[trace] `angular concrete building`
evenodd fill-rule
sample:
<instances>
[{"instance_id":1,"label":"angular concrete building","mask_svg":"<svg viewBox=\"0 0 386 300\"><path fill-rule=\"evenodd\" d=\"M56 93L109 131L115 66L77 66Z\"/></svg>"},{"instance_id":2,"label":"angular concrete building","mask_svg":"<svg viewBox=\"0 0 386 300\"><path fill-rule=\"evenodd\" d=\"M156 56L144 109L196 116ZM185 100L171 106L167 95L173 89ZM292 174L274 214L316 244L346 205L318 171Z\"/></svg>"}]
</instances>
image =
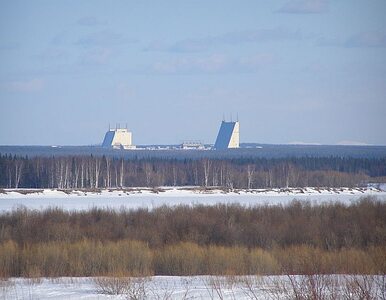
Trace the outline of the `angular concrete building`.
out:
<instances>
[{"instance_id":1,"label":"angular concrete building","mask_svg":"<svg viewBox=\"0 0 386 300\"><path fill-rule=\"evenodd\" d=\"M109 129L109 130L105 135L102 145L102 147L105 147L117 149L135 149L135 147L132 143L132 133L128 131L129 130L124 128L124 129L119 128L117 129Z\"/></svg>"},{"instance_id":2,"label":"angular concrete building","mask_svg":"<svg viewBox=\"0 0 386 300\"><path fill-rule=\"evenodd\" d=\"M239 123L238 121L234 122L230 122L222 121L221 125L214 147L214 149L218 150L222 150L232 148L239 148Z\"/></svg>"}]
</instances>

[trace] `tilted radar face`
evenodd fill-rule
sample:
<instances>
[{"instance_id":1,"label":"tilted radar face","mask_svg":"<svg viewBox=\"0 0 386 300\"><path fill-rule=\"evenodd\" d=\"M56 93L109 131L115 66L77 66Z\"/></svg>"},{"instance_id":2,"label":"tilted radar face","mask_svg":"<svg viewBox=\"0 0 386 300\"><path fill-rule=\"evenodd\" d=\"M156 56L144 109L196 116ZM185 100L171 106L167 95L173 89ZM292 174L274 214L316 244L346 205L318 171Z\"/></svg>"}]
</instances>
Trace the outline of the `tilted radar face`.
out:
<instances>
[{"instance_id":1,"label":"tilted radar face","mask_svg":"<svg viewBox=\"0 0 386 300\"><path fill-rule=\"evenodd\" d=\"M103 143L102 142L102 147L107 147L117 149L132 149L136 147L132 145L132 133L130 132L126 129L110 129L110 130L106 132Z\"/></svg>"},{"instance_id":2,"label":"tilted radar face","mask_svg":"<svg viewBox=\"0 0 386 300\"><path fill-rule=\"evenodd\" d=\"M214 147L215 149L220 150L232 148L239 148L239 123L238 121L234 122L230 122L222 121L221 125Z\"/></svg>"}]
</instances>

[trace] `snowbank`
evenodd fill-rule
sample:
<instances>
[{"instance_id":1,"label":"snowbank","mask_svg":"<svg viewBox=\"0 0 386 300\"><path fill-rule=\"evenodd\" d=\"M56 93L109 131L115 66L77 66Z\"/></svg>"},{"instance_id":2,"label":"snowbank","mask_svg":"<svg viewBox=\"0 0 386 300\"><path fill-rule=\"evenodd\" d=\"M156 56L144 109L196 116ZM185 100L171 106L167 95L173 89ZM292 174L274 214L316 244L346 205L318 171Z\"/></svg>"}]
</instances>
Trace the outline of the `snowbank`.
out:
<instances>
[{"instance_id":1,"label":"snowbank","mask_svg":"<svg viewBox=\"0 0 386 300\"><path fill-rule=\"evenodd\" d=\"M380 199L386 200L386 192L375 187L361 188L310 188L270 189L237 190L227 191L219 189L203 189L195 187L183 188L176 188L164 187L155 189L143 188L138 188L118 190L100 190L96 191L74 190L60 190L42 189L38 190L30 189L5 189L4 193L0 193L0 211L9 211L20 206L24 206L31 209L44 209L48 207L59 207L68 210L83 210L95 207L117 209L124 208L129 209L146 208L151 209L165 205L171 206L180 205L209 205L237 203L244 206L286 204L295 199L315 203L337 201L348 204L364 196L375 196Z\"/></svg>"}]
</instances>

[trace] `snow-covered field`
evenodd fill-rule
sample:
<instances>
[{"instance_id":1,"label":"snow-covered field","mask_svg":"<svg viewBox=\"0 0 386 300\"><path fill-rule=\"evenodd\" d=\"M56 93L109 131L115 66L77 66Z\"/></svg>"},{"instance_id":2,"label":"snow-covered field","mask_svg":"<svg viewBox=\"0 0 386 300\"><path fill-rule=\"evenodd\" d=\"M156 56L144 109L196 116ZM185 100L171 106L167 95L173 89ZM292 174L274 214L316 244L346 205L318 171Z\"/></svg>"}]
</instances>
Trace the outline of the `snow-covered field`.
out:
<instances>
[{"instance_id":1,"label":"snow-covered field","mask_svg":"<svg viewBox=\"0 0 386 300\"><path fill-rule=\"evenodd\" d=\"M219 203L226 204L237 203L241 205L250 206L265 204L273 205L276 204L287 204L294 199L301 200L308 200L314 203L337 201L348 204L359 199L364 196L375 196L379 199L386 201L386 190L369 186L368 188L337 188L333 189L329 188L322 189L310 188L297 189L243 190L237 190L230 192L226 192L214 189L208 190L204 190L196 188L163 188L155 190L144 188L139 188L127 190L103 190L97 193L91 192L79 191L63 192L65 191L47 189L43 190L30 190L20 189L4 190L5 193L0 193L0 211L9 211L20 206L24 206L31 209L44 209L50 207L58 207L68 210L83 210L95 207L117 209L124 208L128 209L145 208L151 209L164 205L172 206L179 205L214 205Z\"/></svg>"},{"instance_id":2,"label":"snow-covered field","mask_svg":"<svg viewBox=\"0 0 386 300\"><path fill-rule=\"evenodd\" d=\"M261 277L255 276L231 277L198 276L194 277L162 276L156 276L143 279L117 281L115 287L120 288L120 295L111 295L104 293L101 289L101 284L97 282L95 278L46 278L28 279L22 278L0 281L0 299L293 299L295 290L298 295L311 296L317 295L322 299L328 299L324 295L329 295L329 299L385 299L385 276L355 276L333 275L315 275L313 276L265 276ZM366 292L369 297L361 298Z\"/></svg>"}]
</instances>

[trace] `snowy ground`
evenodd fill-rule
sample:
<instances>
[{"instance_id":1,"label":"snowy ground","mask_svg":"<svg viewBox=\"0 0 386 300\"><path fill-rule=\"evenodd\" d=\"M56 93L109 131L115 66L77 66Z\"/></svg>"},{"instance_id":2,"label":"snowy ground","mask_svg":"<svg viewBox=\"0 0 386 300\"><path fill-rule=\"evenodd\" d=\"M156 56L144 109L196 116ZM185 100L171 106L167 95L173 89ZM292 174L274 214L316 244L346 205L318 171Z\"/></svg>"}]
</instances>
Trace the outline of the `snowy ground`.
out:
<instances>
[{"instance_id":1,"label":"snowy ground","mask_svg":"<svg viewBox=\"0 0 386 300\"><path fill-rule=\"evenodd\" d=\"M103 190L97 193L80 191L65 192L58 190L26 190L24 189L14 190L5 189L4 193L0 193L0 211L9 211L20 206L24 206L31 209L43 209L49 207L58 207L68 210L85 210L93 207L119 209L123 207L128 209L145 208L150 209L164 205L172 206L179 205L196 205L201 204L208 205L236 203L247 206L252 206L262 204L287 204L294 199L303 200L308 200L314 203L319 203L333 201L337 201L348 204L364 196L375 196L379 199L386 201L386 190L369 186L368 188L344 188L326 189L307 188L299 189L239 190L231 192L225 192L221 190L208 190L204 191L197 188L161 188L156 191L151 189L141 188L126 190Z\"/></svg>"},{"instance_id":2,"label":"snowy ground","mask_svg":"<svg viewBox=\"0 0 386 300\"><path fill-rule=\"evenodd\" d=\"M385 276L355 276L333 275L315 275L313 276L265 276L261 277L255 276L231 277L198 276L194 277L158 276L128 281L121 281L116 286L122 287L120 295L109 295L101 291L101 285L95 282L95 278L45 278L29 279L19 278L6 281L0 281L0 299L292 299L294 290L298 294L311 296L311 292L315 292L320 296L330 295L329 299L344 299L349 295L348 299L361 299L360 293L367 292L371 299L385 299Z\"/></svg>"}]
</instances>

